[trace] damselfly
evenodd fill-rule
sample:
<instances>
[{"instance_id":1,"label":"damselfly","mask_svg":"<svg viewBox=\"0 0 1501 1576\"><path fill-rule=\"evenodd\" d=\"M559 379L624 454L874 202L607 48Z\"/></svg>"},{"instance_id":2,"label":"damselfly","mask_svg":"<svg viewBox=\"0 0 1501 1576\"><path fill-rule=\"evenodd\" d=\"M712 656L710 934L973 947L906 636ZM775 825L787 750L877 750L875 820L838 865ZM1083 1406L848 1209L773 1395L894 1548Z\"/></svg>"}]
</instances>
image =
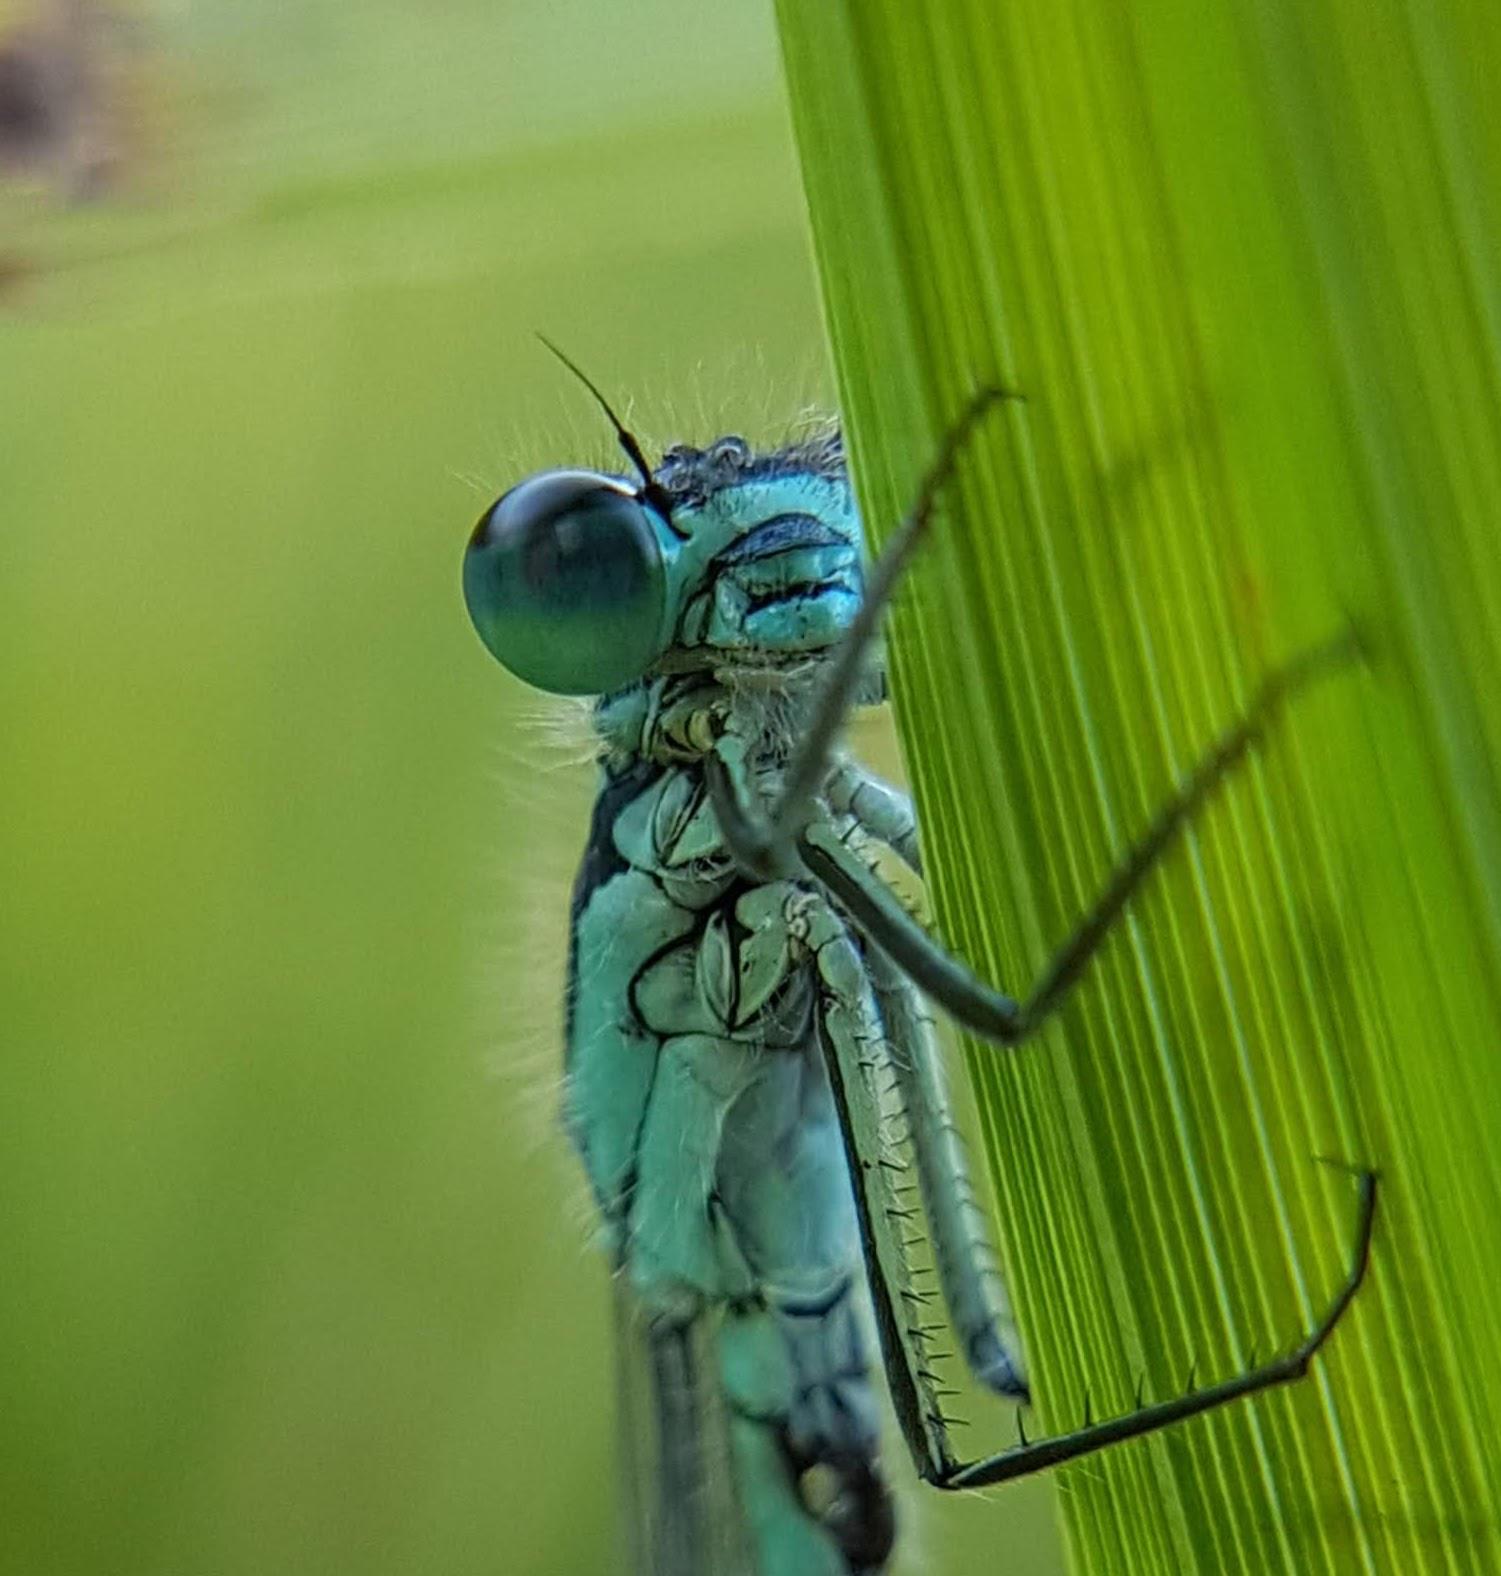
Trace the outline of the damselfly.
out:
<instances>
[{"instance_id":1,"label":"damselfly","mask_svg":"<svg viewBox=\"0 0 1501 1576\"><path fill-rule=\"evenodd\" d=\"M925 1235L953 1329L974 1376L999 1395L1027 1399L1017 1339L961 1147L921 992L963 1025L1004 1046L1027 1039L1069 989L1174 837L1308 677L1349 655L1350 640L1331 643L1271 675L1244 716L1216 741L1114 873L1028 997L1018 1002L985 985L927 934L875 872L873 850L890 850L920 874L918 831L907 801L839 750L848 711L885 694L876 638L882 613L974 425L1005 393L980 393L954 424L907 518L869 571L840 441L833 430L764 454L735 437L668 450L656 466L580 372L611 421L638 479L580 470L545 471L508 490L478 522L464 564L468 611L490 652L521 678L552 693L593 695L602 779L572 900L566 1015L565 1123L589 1178L614 1265L622 1335L644 1359L645 1383L625 1393L640 1431L627 1445L641 1531L637 1568L663 1576L839 1576L883 1570L893 1549L896 1516L880 1462L876 1356L919 1476L941 1489L984 1486L1049 1467L1302 1376L1356 1293L1369 1263L1376 1176L1360 1172L1360 1215L1345 1278L1322 1318L1290 1354L1207 1388L965 1463L955 1456L930 1358L931 1299L914 1286L913 1242ZM913 1173L926 1233L914 1230Z\"/></svg>"}]
</instances>

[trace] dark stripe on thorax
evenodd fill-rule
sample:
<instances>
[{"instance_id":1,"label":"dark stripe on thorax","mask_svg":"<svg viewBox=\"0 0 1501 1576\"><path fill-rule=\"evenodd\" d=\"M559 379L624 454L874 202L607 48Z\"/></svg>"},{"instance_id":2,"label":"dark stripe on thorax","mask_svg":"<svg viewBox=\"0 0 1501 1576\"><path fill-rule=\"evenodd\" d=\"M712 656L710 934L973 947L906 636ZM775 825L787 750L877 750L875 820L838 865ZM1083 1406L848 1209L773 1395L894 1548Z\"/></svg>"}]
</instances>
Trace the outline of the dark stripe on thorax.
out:
<instances>
[{"instance_id":1,"label":"dark stripe on thorax","mask_svg":"<svg viewBox=\"0 0 1501 1576\"><path fill-rule=\"evenodd\" d=\"M629 866L614 844L614 821L632 800L652 786L667 769L664 764L640 757L617 775L609 776L595 800L584 854L572 888L565 995L565 1068L571 1049L576 1006L577 978L577 934L579 922L594 892Z\"/></svg>"}]
</instances>

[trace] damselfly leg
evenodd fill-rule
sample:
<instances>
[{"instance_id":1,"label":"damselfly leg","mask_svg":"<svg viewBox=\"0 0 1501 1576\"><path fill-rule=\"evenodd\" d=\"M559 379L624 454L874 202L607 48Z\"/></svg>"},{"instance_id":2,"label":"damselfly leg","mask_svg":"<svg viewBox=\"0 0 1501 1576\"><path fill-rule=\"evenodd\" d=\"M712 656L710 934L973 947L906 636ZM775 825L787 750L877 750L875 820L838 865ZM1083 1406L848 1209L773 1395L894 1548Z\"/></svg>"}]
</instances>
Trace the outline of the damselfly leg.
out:
<instances>
[{"instance_id":1,"label":"damselfly leg","mask_svg":"<svg viewBox=\"0 0 1501 1576\"><path fill-rule=\"evenodd\" d=\"M1223 1381L1099 1422L1088 1423L1073 1432L1023 1444L955 1469L938 1471L928 1479L940 1488L961 1489L993 1485L1054 1467L1120 1442L1141 1437L1235 1401L1306 1377L1312 1360L1331 1337L1364 1280L1368 1270L1378 1191L1378 1174L1372 1170L1354 1170L1359 1182L1360 1207L1353 1250L1344 1280L1317 1323L1292 1351Z\"/></svg>"},{"instance_id":2,"label":"damselfly leg","mask_svg":"<svg viewBox=\"0 0 1501 1576\"><path fill-rule=\"evenodd\" d=\"M828 823L815 819L799 833L795 847L804 864L915 983L963 1027L1006 1046L1029 1038L1056 1008L1109 935L1133 895L1220 784L1263 738L1287 702L1316 677L1361 655L1359 635L1348 630L1274 671L1263 683L1247 712L1211 745L1108 878L1098 898L1054 954L1024 1001L991 987L932 938L861 859L852 853Z\"/></svg>"}]
</instances>

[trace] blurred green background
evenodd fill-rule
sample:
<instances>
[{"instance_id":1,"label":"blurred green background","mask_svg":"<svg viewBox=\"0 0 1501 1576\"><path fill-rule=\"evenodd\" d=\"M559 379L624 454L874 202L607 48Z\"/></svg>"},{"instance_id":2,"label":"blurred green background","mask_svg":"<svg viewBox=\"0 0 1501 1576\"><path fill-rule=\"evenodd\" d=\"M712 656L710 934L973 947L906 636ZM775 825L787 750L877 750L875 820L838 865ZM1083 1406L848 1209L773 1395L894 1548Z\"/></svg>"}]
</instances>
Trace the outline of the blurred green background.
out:
<instances>
[{"instance_id":1,"label":"blurred green background","mask_svg":"<svg viewBox=\"0 0 1501 1576\"><path fill-rule=\"evenodd\" d=\"M703 0L286 7L192 3L95 18L88 40L97 178L79 178L77 146L7 173L0 197L0 674L4 1052L0 1097L0 1569L25 1574L607 1572L615 1549L607 1276L588 1246L588 1205L554 1125L566 897L592 791L577 724L505 678L470 635L458 594L458 553L486 498L531 467L610 458L598 416L530 337L544 328L621 399L649 440L775 433L830 393L769 8ZM1047 1489L1026 1485L912 1510L914 1569L1043 1573L1060 1568ZM0 5L0 44L48 15Z\"/></svg>"}]
</instances>

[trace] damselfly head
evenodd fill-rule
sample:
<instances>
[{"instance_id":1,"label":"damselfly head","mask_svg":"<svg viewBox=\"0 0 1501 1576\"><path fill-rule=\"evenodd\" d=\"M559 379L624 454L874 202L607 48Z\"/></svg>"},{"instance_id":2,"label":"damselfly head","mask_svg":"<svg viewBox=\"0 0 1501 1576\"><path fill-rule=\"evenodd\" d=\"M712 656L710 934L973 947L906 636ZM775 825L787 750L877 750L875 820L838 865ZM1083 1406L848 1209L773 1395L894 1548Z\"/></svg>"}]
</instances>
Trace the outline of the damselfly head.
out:
<instances>
[{"instance_id":1,"label":"damselfly head","mask_svg":"<svg viewBox=\"0 0 1501 1576\"><path fill-rule=\"evenodd\" d=\"M592 471L560 470L537 474L508 491L482 516L471 537L464 565L464 595L477 632L491 653L517 676L544 690L567 695L610 694L655 670L773 668L797 664L836 643L858 609L862 588L862 540L837 429L831 426L759 455L741 437L727 436L703 449L674 446L653 469L638 441L587 374L540 334L546 347L583 383L608 419L641 482Z\"/></svg>"},{"instance_id":2,"label":"damselfly head","mask_svg":"<svg viewBox=\"0 0 1501 1576\"><path fill-rule=\"evenodd\" d=\"M475 628L491 653L517 676L546 691L575 695L614 693L655 671L773 669L799 665L836 644L854 617L862 595L862 537L836 432L832 428L782 448L759 453L738 437L723 437L703 450L680 445L667 451L647 486L592 470L540 472L508 491L482 516L471 537L464 565L464 595Z\"/></svg>"}]
</instances>

